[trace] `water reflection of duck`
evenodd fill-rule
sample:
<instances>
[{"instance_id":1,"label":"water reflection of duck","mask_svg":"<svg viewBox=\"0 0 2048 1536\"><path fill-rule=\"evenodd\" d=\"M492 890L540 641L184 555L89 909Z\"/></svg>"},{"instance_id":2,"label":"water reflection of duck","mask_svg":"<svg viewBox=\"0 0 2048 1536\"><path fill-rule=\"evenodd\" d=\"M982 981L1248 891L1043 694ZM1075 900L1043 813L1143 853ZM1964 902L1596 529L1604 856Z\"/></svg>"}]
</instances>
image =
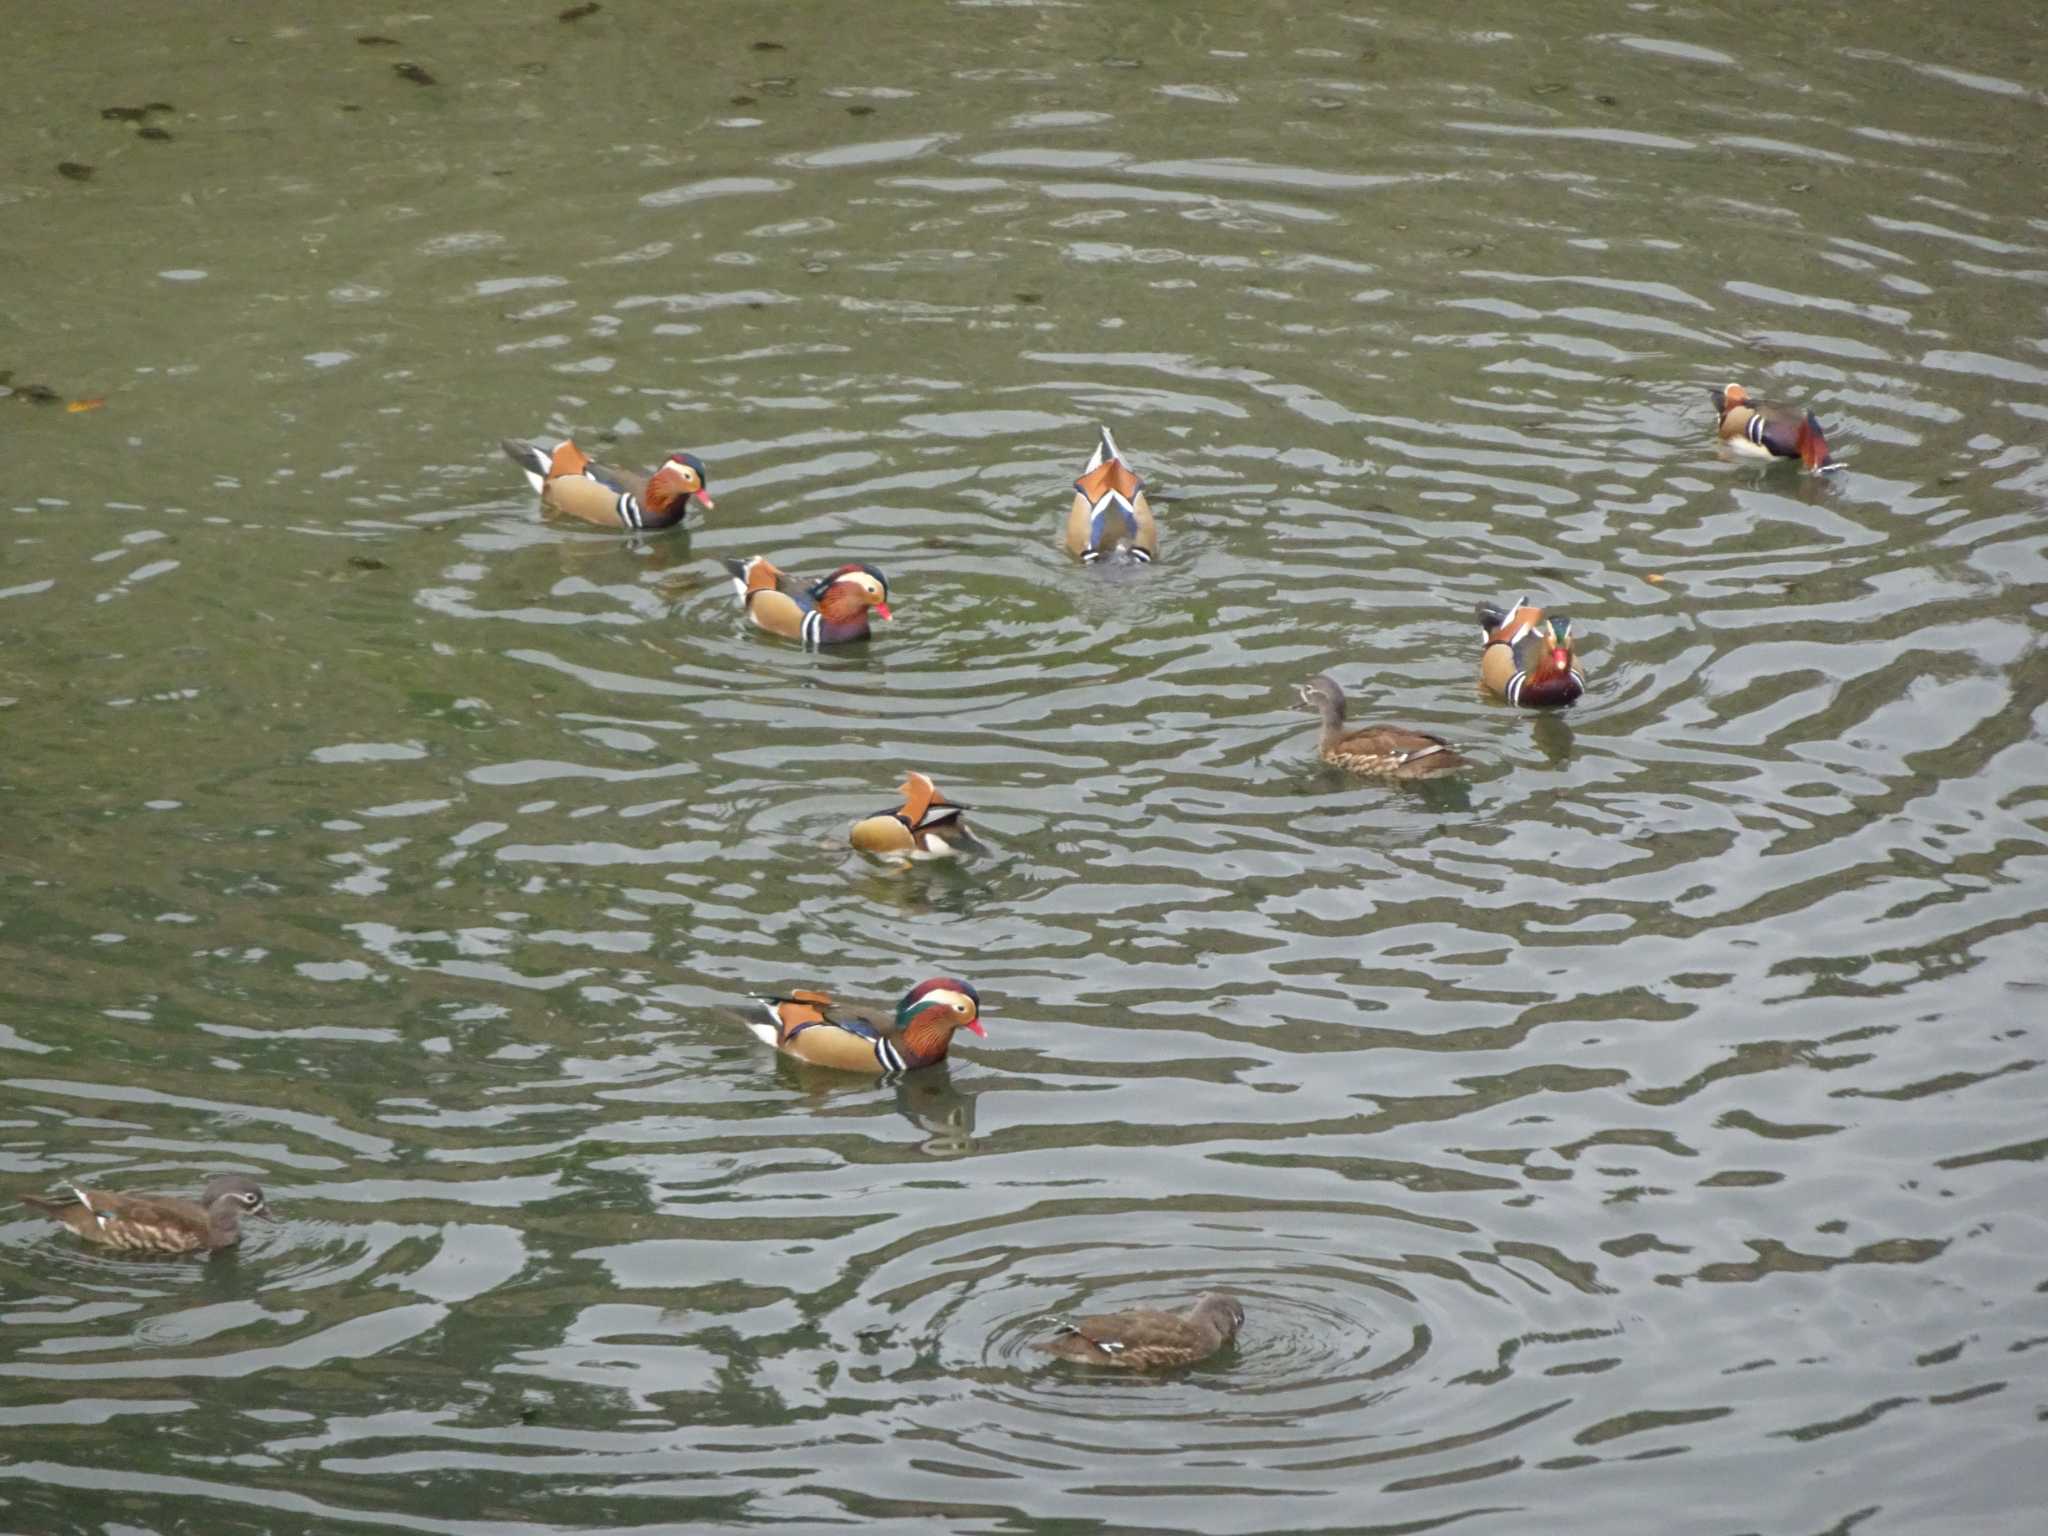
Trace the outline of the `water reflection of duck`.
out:
<instances>
[{"instance_id":1,"label":"water reflection of duck","mask_svg":"<svg viewBox=\"0 0 2048 1536\"><path fill-rule=\"evenodd\" d=\"M179 1197L134 1195L89 1191L70 1184L71 1199L25 1196L22 1203L43 1211L89 1242L125 1251L176 1254L215 1250L238 1243L242 1217L272 1219L261 1188L246 1176L228 1175L210 1181L197 1202Z\"/></svg>"},{"instance_id":2,"label":"water reflection of duck","mask_svg":"<svg viewBox=\"0 0 2048 1536\"><path fill-rule=\"evenodd\" d=\"M1129 1370L1165 1369L1200 1362L1234 1341L1245 1319L1241 1302L1223 1292L1206 1292L1184 1313L1139 1309L1063 1320L1060 1332L1033 1347L1071 1361Z\"/></svg>"},{"instance_id":3,"label":"water reflection of duck","mask_svg":"<svg viewBox=\"0 0 2048 1536\"><path fill-rule=\"evenodd\" d=\"M870 637L869 609L885 620L891 619L886 578L878 568L866 563L846 563L813 583L783 573L762 555L724 561L747 615L754 625L780 637L799 640L808 648L866 640Z\"/></svg>"},{"instance_id":4,"label":"water reflection of duck","mask_svg":"<svg viewBox=\"0 0 2048 1536\"><path fill-rule=\"evenodd\" d=\"M1483 635L1479 682L1488 691L1527 708L1568 705L1580 697L1586 685L1583 667L1577 657L1569 617L1547 616L1543 608L1531 606L1525 596L1509 611L1484 602L1475 609Z\"/></svg>"},{"instance_id":5,"label":"water reflection of duck","mask_svg":"<svg viewBox=\"0 0 2048 1536\"><path fill-rule=\"evenodd\" d=\"M929 1066L946 1059L953 1035L960 1027L986 1039L986 1031L980 1022L978 993L969 983L942 976L925 981L912 988L898 1006L893 1027L855 1016L837 1018L828 1013L833 1001L825 992L798 989L787 995L757 998L761 1016L747 1018L747 1027L765 1043L790 1056L815 1065L869 1074L895 1074Z\"/></svg>"},{"instance_id":6,"label":"water reflection of duck","mask_svg":"<svg viewBox=\"0 0 2048 1536\"><path fill-rule=\"evenodd\" d=\"M849 836L853 846L866 852L909 859L943 857L978 845L961 819L965 807L948 800L925 773L910 770L900 791L905 799L900 808L867 816L854 825Z\"/></svg>"},{"instance_id":7,"label":"water reflection of duck","mask_svg":"<svg viewBox=\"0 0 2048 1536\"><path fill-rule=\"evenodd\" d=\"M918 1150L931 1157L963 1157L974 1150L975 1096L954 1083L948 1073L923 1073L904 1077L895 1087L895 1106L899 1114L925 1135Z\"/></svg>"},{"instance_id":8,"label":"water reflection of duck","mask_svg":"<svg viewBox=\"0 0 2048 1536\"><path fill-rule=\"evenodd\" d=\"M1819 472L1834 467L1820 423L1811 410L1752 398L1740 384L1733 383L1710 392L1718 417L1717 431L1720 442L1738 456L1780 461L1800 460L1808 470Z\"/></svg>"},{"instance_id":9,"label":"water reflection of duck","mask_svg":"<svg viewBox=\"0 0 2048 1536\"><path fill-rule=\"evenodd\" d=\"M1143 488L1145 482L1124 462L1109 431L1101 427L1098 445L1074 484L1075 494L1065 526L1065 547L1088 564L1122 557L1136 563L1149 563L1157 557L1158 537L1156 522Z\"/></svg>"},{"instance_id":10,"label":"water reflection of duck","mask_svg":"<svg viewBox=\"0 0 2048 1536\"><path fill-rule=\"evenodd\" d=\"M1409 780L1453 774L1471 766L1444 738L1400 726L1376 725L1345 731L1346 699L1341 686L1328 675L1319 675L1297 687L1302 703L1321 714L1322 728L1316 752L1323 761L1360 775Z\"/></svg>"},{"instance_id":11,"label":"water reflection of duck","mask_svg":"<svg viewBox=\"0 0 2048 1536\"><path fill-rule=\"evenodd\" d=\"M672 527L684 521L691 499L709 509L715 505L707 490L707 476L702 462L691 453L671 453L652 475L646 477L595 463L567 438L551 450L508 438L500 444L507 456L525 472L544 509L601 527L649 530Z\"/></svg>"}]
</instances>

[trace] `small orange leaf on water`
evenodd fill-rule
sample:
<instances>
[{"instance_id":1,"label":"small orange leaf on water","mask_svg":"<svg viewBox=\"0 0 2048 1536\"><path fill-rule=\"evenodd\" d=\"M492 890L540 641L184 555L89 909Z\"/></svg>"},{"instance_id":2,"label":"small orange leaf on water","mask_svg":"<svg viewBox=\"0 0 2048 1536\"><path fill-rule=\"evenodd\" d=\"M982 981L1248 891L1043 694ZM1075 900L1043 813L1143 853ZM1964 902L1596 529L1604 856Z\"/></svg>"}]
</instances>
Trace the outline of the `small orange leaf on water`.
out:
<instances>
[{"instance_id":1,"label":"small orange leaf on water","mask_svg":"<svg viewBox=\"0 0 2048 1536\"><path fill-rule=\"evenodd\" d=\"M1665 580L1665 576L1657 572L1647 575L1646 580L1653 584L1662 584Z\"/></svg>"},{"instance_id":2,"label":"small orange leaf on water","mask_svg":"<svg viewBox=\"0 0 2048 1536\"><path fill-rule=\"evenodd\" d=\"M103 407L106 403L104 397L87 397L68 401L66 408L69 413L79 413L97 410Z\"/></svg>"}]
</instances>

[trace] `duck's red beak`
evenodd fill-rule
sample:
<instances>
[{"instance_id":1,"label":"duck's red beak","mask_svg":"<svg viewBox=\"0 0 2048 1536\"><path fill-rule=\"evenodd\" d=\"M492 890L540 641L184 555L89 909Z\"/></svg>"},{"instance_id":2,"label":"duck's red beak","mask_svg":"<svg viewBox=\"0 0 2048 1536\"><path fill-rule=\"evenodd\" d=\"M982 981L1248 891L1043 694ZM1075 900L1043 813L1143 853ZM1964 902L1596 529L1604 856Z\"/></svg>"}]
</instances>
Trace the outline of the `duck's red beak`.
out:
<instances>
[{"instance_id":1,"label":"duck's red beak","mask_svg":"<svg viewBox=\"0 0 2048 1536\"><path fill-rule=\"evenodd\" d=\"M692 497L702 505L705 509L709 510L715 508L715 502L706 489L701 488L691 493Z\"/></svg>"},{"instance_id":2,"label":"duck's red beak","mask_svg":"<svg viewBox=\"0 0 2048 1536\"><path fill-rule=\"evenodd\" d=\"M876 602L873 606L875 612L884 620L891 620L893 616L886 602Z\"/></svg>"},{"instance_id":3,"label":"duck's red beak","mask_svg":"<svg viewBox=\"0 0 2048 1536\"><path fill-rule=\"evenodd\" d=\"M983 1038L987 1038L987 1032L978 1019L966 1021L962 1026L977 1036Z\"/></svg>"},{"instance_id":4,"label":"duck's red beak","mask_svg":"<svg viewBox=\"0 0 2048 1536\"><path fill-rule=\"evenodd\" d=\"M1564 647L1553 647L1550 657L1553 666L1560 670L1568 670L1570 663L1570 654Z\"/></svg>"}]
</instances>

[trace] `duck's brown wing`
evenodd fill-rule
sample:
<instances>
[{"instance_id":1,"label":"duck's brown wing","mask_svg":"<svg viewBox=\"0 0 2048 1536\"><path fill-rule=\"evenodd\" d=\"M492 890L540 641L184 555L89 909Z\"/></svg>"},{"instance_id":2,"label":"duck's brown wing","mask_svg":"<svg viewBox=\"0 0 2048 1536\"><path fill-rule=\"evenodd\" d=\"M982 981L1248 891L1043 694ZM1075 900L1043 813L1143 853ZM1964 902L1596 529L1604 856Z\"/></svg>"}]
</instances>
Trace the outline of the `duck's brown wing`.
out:
<instances>
[{"instance_id":1,"label":"duck's brown wing","mask_svg":"<svg viewBox=\"0 0 2048 1536\"><path fill-rule=\"evenodd\" d=\"M1067 1319L1059 1333L1037 1345L1040 1350L1066 1359L1126 1369L1141 1369L1191 1363L1213 1353L1219 1341L1213 1330L1199 1327L1180 1315L1147 1309Z\"/></svg>"},{"instance_id":2,"label":"duck's brown wing","mask_svg":"<svg viewBox=\"0 0 2048 1536\"><path fill-rule=\"evenodd\" d=\"M1398 726L1372 726L1344 735L1325 752L1326 760L1356 772L1402 778L1426 777L1456 772L1469 765L1446 740L1438 736Z\"/></svg>"}]
</instances>

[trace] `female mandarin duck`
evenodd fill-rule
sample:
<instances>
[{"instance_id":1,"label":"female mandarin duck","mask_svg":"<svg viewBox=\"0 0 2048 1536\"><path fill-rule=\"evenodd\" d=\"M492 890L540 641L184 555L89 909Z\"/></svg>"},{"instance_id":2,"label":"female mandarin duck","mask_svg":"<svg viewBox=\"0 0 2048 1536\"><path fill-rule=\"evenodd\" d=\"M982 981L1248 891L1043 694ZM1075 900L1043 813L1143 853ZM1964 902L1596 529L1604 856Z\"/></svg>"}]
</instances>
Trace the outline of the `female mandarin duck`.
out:
<instances>
[{"instance_id":1,"label":"female mandarin duck","mask_svg":"<svg viewBox=\"0 0 2048 1536\"><path fill-rule=\"evenodd\" d=\"M869 853L900 856L907 859L943 857L978 845L961 820L965 807L947 800L927 775L911 770L900 790L904 798L901 808L865 817L853 826L850 836L853 847Z\"/></svg>"},{"instance_id":2,"label":"female mandarin duck","mask_svg":"<svg viewBox=\"0 0 2048 1536\"><path fill-rule=\"evenodd\" d=\"M808 648L870 639L869 609L885 620L891 619L886 578L875 566L859 562L844 565L812 584L786 575L760 555L741 560L724 560L748 616L756 626L776 635L801 641Z\"/></svg>"},{"instance_id":3,"label":"female mandarin duck","mask_svg":"<svg viewBox=\"0 0 2048 1536\"><path fill-rule=\"evenodd\" d=\"M1033 1346L1044 1352L1078 1362L1131 1370L1161 1369L1198 1363L1233 1342L1244 1322L1244 1310L1237 1298L1221 1292L1207 1292L1184 1314L1143 1308L1065 1320L1058 1334Z\"/></svg>"},{"instance_id":4,"label":"female mandarin duck","mask_svg":"<svg viewBox=\"0 0 2048 1536\"><path fill-rule=\"evenodd\" d=\"M1475 610L1484 635L1479 677L1483 687L1513 703L1533 708L1567 705L1582 696L1586 678L1574 650L1569 617L1547 617L1541 608L1529 606L1526 596L1509 611L1482 602Z\"/></svg>"},{"instance_id":5,"label":"female mandarin duck","mask_svg":"<svg viewBox=\"0 0 2048 1536\"><path fill-rule=\"evenodd\" d=\"M1321 713L1322 728L1317 751L1321 760L1359 775L1411 780L1461 772L1471 766L1451 745L1440 737L1398 726L1378 725L1345 732L1346 698L1340 685L1328 675L1318 675L1297 688L1303 704Z\"/></svg>"},{"instance_id":6,"label":"female mandarin duck","mask_svg":"<svg viewBox=\"0 0 2048 1536\"><path fill-rule=\"evenodd\" d=\"M72 1184L70 1199L25 1196L22 1203L43 1211L87 1241L125 1251L176 1254L216 1250L235 1244L240 1238L240 1221L244 1216L272 1220L261 1188L253 1181L237 1174L213 1179L196 1202L176 1197L128 1195L88 1191Z\"/></svg>"},{"instance_id":7,"label":"female mandarin duck","mask_svg":"<svg viewBox=\"0 0 2048 1536\"><path fill-rule=\"evenodd\" d=\"M929 1066L945 1059L954 1032L962 1027L986 1039L986 1031L980 1022L978 993L970 984L952 977L928 979L912 989L897 1007L895 1026L877 1025L861 1017L832 1018L832 999L821 991L797 990L786 996L757 998L766 1018L746 1020L749 1030L782 1053L812 1064L862 1073L890 1075Z\"/></svg>"},{"instance_id":8,"label":"female mandarin duck","mask_svg":"<svg viewBox=\"0 0 2048 1536\"><path fill-rule=\"evenodd\" d=\"M1066 549L1088 563L1123 557L1135 563L1149 563L1157 557L1158 537L1154 517L1143 489L1144 482L1124 462L1108 429L1100 428L1100 439L1082 474L1074 483L1076 493L1065 526Z\"/></svg>"},{"instance_id":9,"label":"female mandarin duck","mask_svg":"<svg viewBox=\"0 0 2048 1536\"><path fill-rule=\"evenodd\" d=\"M569 439L550 450L508 438L500 444L508 457L523 470L547 510L606 528L657 530L681 524L693 499L709 511L715 504L706 489L707 479L703 464L694 454L671 453L651 476L645 477L594 463Z\"/></svg>"},{"instance_id":10,"label":"female mandarin duck","mask_svg":"<svg viewBox=\"0 0 2048 1536\"><path fill-rule=\"evenodd\" d=\"M1723 389L1710 391L1718 417L1718 438L1736 455L1773 460L1800 460L1809 471L1820 472L1838 467L1831 461L1821 426L1812 411L1756 399L1748 395L1742 386L1731 382Z\"/></svg>"}]
</instances>

